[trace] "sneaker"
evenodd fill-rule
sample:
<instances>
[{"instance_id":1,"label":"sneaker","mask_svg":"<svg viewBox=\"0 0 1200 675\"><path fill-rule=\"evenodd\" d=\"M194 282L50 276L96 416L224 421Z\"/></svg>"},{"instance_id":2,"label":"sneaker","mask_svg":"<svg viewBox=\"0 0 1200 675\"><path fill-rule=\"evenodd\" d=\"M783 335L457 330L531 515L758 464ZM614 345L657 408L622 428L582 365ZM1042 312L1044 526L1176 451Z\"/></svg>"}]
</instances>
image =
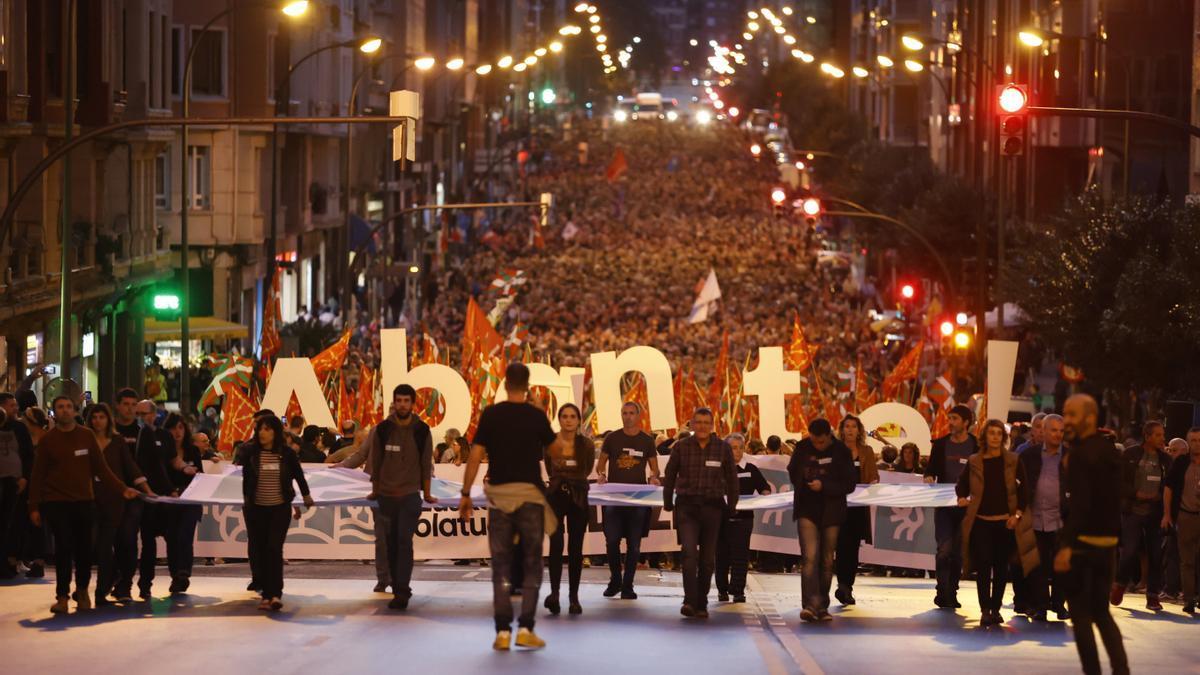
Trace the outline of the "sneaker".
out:
<instances>
[{"instance_id":1,"label":"sneaker","mask_svg":"<svg viewBox=\"0 0 1200 675\"><path fill-rule=\"evenodd\" d=\"M388 604L388 608L394 610L406 610L409 602L409 598L402 596L395 596Z\"/></svg>"},{"instance_id":2,"label":"sneaker","mask_svg":"<svg viewBox=\"0 0 1200 675\"><path fill-rule=\"evenodd\" d=\"M386 593L389 584L383 582L379 582L374 586L373 591L375 593ZM247 590L253 590L248 588Z\"/></svg>"},{"instance_id":3,"label":"sneaker","mask_svg":"<svg viewBox=\"0 0 1200 675\"><path fill-rule=\"evenodd\" d=\"M841 587L839 587L835 592L835 598L843 605L847 606L856 604L855 600L850 589Z\"/></svg>"},{"instance_id":4,"label":"sneaker","mask_svg":"<svg viewBox=\"0 0 1200 675\"><path fill-rule=\"evenodd\" d=\"M43 578L45 574L44 564L38 562L34 562L29 567L25 574L26 578Z\"/></svg>"},{"instance_id":5,"label":"sneaker","mask_svg":"<svg viewBox=\"0 0 1200 675\"><path fill-rule=\"evenodd\" d=\"M816 622L818 619L818 614L812 610L806 608L801 611L800 615L800 619L805 622Z\"/></svg>"},{"instance_id":6,"label":"sneaker","mask_svg":"<svg viewBox=\"0 0 1200 675\"><path fill-rule=\"evenodd\" d=\"M734 603L745 603L747 598L743 595L734 595L732 601Z\"/></svg>"},{"instance_id":7,"label":"sneaker","mask_svg":"<svg viewBox=\"0 0 1200 675\"><path fill-rule=\"evenodd\" d=\"M528 649L540 649L545 647L546 643L531 630L523 627L518 630L516 638L516 645Z\"/></svg>"},{"instance_id":8,"label":"sneaker","mask_svg":"<svg viewBox=\"0 0 1200 675\"><path fill-rule=\"evenodd\" d=\"M623 590L620 594L620 599L631 600L636 600L638 597L637 593L631 589L627 590Z\"/></svg>"},{"instance_id":9,"label":"sneaker","mask_svg":"<svg viewBox=\"0 0 1200 675\"><path fill-rule=\"evenodd\" d=\"M56 598L56 602L50 608L51 613L58 614L67 614L69 611L69 603L68 598L64 597Z\"/></svg>"},{"instance_id":10,"label":"sneaker","mask_svg":"<svg viewBox=\"0 0 1200 675\"><path fill-rule=\"evenodd\" d=\"M510 649L511 641L511 631L507 630L497 631L493 644L493 650L506 651Z\"/></svg>"},{"instance_id":11,"label":"sneaker","mask_svg":"<svg viewBox=\"0 0 1200 675\"><path fill-rule=\"evenodd\" d=\"M1146 606L1148 610L1155 611L1161 611L1163 608L1161 603L1157 595L1147 595Z\"/></svg>"},{"instance_id":12,"label":"sneaker","mask_svg":"<svg viewBox=\"0 0 1200 675\"><path fill-rule=\"evenodd\" d=\"M604 597L613 597L620 593L620 587L618 584L614 584L610 583L607 587L603 593Z\"/></svg>"},{"instance_id":13,"label":"sneaker","mask_svg":"<svg viewBox=\"0 0 1200 675\"><path fill-rule=\"evenodd\" d=\"M827 622L832 621L832 615L826 609L818 610L817 616L818 620L822 622Z\"/></svg>"},{"instance_id":14,"label":"sneaker","mask_svg":"<svg viewBox=\"0 0 1200 675\"><path fill-rule=\"evenodd\" d=\"M685 602L682 604L680 612L682 616L687 617L694 617L696 613L695 609L689 604Z\"/></svg>"},{"instance_id":15,"label":"sneaker","mask_svg":"<svg viewBox=\"0 0 1200 675\"><path fill-rule=\"evenodd\" d=\"M718 592L718 602L729 602L730 598L729 594L722 592Z\"/></svg>"},{"instance_id":16,"label":"sneaker","mask_svg":"<svg viewBox=\"0 0 1200 675\"><path fill-rule=\"evenodd\" d=\"M547 595L544 601L544 607L553 615L558 615L561 610L560 602L557 593L553 593Z\"/></svg>"},{"instance_id":17,"label":"sneaker","mask_svg":"<svg viewBox=\"0 0 1200 675\"><path fill-rule=\"evenodd\" d=\"M1119 606L1121 603L1126 590L1124 584L1114 583L1111 588L1109 601L1114 606Z\"/></svg>"}]
</instances>

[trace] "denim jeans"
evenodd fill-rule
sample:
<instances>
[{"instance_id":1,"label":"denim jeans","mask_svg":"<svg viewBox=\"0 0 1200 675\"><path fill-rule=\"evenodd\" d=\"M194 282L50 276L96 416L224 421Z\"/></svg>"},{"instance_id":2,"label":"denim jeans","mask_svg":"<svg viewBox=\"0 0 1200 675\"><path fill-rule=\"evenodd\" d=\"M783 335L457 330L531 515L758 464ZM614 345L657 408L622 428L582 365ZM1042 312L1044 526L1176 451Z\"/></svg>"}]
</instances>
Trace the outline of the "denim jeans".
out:
<instances>
[{"instance_id":1,"label":"denim jeans","mask_svg":"<svg viewBox=\"0 0 1200 675\"><path fill-rule=\"evenodd\" d=\"M167 518L168 524L166 536L168 544L167 548L168 568L172 579L191 578L194 560L194 542L196 528L202 516L203 511L201 505L170 505Z\"/></svg>"},{"instance_id":2,"label":"denim jeans","mask_svg":"<svg viewBox=\"0 0 1200 675\"><path fill-rule=\"evenodd\" d=\"M1039 565L1026 580L1027 598L1031 608L1041 611L1058 610L1065 608L1064 580L1053 568L1053 561L1057 554L1059 548L1057 531L1048 532L1035 531L1040 561Z\"/></svg>"},{"instance_id":3,"label":"denim jeans","mask_svg":"<svg viewBox=\"0 0 1200 675\"><path fill-rule=\"evenodd\" d=\"M960 507L944 507L935 509L935 537L937 545L935 558L937 595L942 598L955 599L959 586L963 564L962 555L962 523L967 509Z\"/></svg>"},{"instance_id":4,"label":"denim jeans","mask_svg":"<svg viewBox=\"0 0 1200 675\"><path fill-rule=\"evenodd\" d=\"M1162 536L1160 526L1162 514L1139 515L1125 512L1121 517L1120 562L1116 579L1117 583L1127 584L1140 574L1140 555L1144 550L1148 555L1147 578L1142 580L1146 585L1146 594L1156 596L1161 591L1162 579Z\"/></svg>"},{"instance_id":5,"label":"denim jeans","mask_svg":"<svg viewBox=\"0 0 1200 675\"><path fill-rule=\"evenodd\" d=\"M675 516L675 525L679 535L682 551L682 569L685 603L697 610L706 609L708 595L715 567L716 551L725 510L723 502L719 500L705 500L700 498L683 496L676 499Z\"/></svg>"},{"instance_id":6,"label":"denim jeans","mask_svg":"<svg viewBox=\"0 0 1200 675\"><path fill-rule=\"evenodd\" d=\"M718 592L738 596L744 596L748 566L750 538L753 532L754 518L723 518L719 536L719 542L716 560L716 585Z\"/></svg>"},{"instance_id":7,"label":"denim jeans","mask_svg":"<svg viewBox=\"0 0 1200 675\"><path fill-rule=\"evenodd\" d=\"M837 544L839 527L835 525L829 526L820 526L812 520L805 518L798 518L797 523L799 542L803 559L801 576L802 580L802 607L814 611L826 610L829 606L829 592L832 582L834 570L834 555Z\"/></svg>"},{"instance_id":8,"label":"denim jeans","mask_svg":"<svg viewBox=\"0 0 1200 675\"><path fill-rule=\"evenodd\" d=\"M379 513L385 533L388 566L393 595L397 597L409 598L412 594L410 585L413 569L414 550L413 539L422 511L422 500L419 492L402 497L379 496Z\"/></svg>"},{"instance_id":9,"label":"denim jeans","mask_svg":"<svg viewBox=\"0 0 1200 675\"><path fill-rule=\"evenodd\" d=\"M387 541L387 529L384 524L382 515L378 507L370 507L373 520L376 577L378 583L391 586L391 573L389 565Z\"/></svg>"},{"instance_id":10,"label":"denim jeans","mask_svg":"<svg viewBox=\"0 0 1200 675\"><path fill-rule=\"evenodd\" d=\"M641 541L646 522L651 513L651 509L646 507L606 506L602 508L607 557L610 570L610 585L619 587L623 590L632 590L640 552ZM623 538L626 542L626 553L623 575L620 548L620 543Z\"/></svg>"},{"instance_id":11,"label":"denim jeans","mask_svg":"<svg viewBox=\"0 0 1200 675\"><path fill-rule=\"evenodd\" d=\"M510 630L513 618L513 611L511 593L512 585L511 578L514 556L520 555L524 574L521 600L522 606L518 622L520 627L533 629L535 621L539 590L542 579L542 544L545 533L544 512L542 505L535 503L525 503L511 514L492 507L488 511L488 538L492 559L494 616L497 631Z\"/></svg>"}]
</instances>

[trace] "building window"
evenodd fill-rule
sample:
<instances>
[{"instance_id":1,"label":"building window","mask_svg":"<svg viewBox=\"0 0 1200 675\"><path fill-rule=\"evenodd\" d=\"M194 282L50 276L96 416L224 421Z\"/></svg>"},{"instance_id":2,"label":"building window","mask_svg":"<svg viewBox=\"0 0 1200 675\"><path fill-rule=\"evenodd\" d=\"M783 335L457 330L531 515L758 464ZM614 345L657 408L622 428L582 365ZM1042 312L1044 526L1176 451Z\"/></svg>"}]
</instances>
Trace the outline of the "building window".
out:
<instances>
[{"instance_id":1,"label":"building window","mask_svg":"<svg viewBox=\"0 0 1200 675\"><path fill-rule=\"evenodd\" d=\"M268 102L275 103L275 85L277 77L275 69L276 57L275 51L277 47L277 38L276 34L272 33L267 35L267 49L266 66L267 70L266 85L266 97Z\"/></svg>"},{"instance_id":2,"label":"building window","mask_svg":"<svg viewBox=\"0 0 1200 675\"><path fill-rule=\"evenodd\" d=\"M211 29L196 46L192 64L192 96L198 96L225 97L225 64L226 34L223 30ZM192 29L191 36L194 45L201 36L201 29Z\"/></svg>"},{"instance_id":3,"label":"building window","mask_svg":"<svg viewBox=\"0 0 1200 675\"><path fill-rule=\"evenodd\" d=\"M181 97L182 83L184 62L186 58L183 47L183 29L179 26L174 26L171 30L171 52L174 57L171 70L171 75L170 90L173 97Z\"/></svg>"},{"instance_id":4,"label":"building window","mask_svg":"<svg viewBox=\"0 0 1200 675\"><path fill-rule=\"evenodd\" d=\"M154 182L155 188L154 203L157 210L171 210L171 186L170 171L171 165L169 152L164 151L155 158L155 169Z\"/></svg>"},{"instance_id":5,"label":"building window","mask_svg":"<svg viewBox=\"0 0 1200 675\"><path fill-rule=\"evenodd\" d=\"M211 148L207 146L189 146L188 153L188 159L190 163L189 186L191 197L191 210L207 210L211 208Z\"/></svg>"}]
</instances>

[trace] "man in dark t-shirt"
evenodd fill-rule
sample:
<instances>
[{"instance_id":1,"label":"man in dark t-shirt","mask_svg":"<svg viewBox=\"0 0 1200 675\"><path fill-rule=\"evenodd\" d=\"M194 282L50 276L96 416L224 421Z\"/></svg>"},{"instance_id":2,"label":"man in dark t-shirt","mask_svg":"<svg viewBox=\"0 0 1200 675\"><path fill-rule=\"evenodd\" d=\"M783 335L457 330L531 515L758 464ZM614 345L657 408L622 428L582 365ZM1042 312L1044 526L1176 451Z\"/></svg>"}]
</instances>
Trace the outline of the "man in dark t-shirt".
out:
<instances>
[{"instance_id":1,"label":"man in dark t-shirt","mask_svg":"<svg viewBox=\"0 0 1200 675\"><path fill-rule=\"evenodd\" d=\"M659 484L659 471L655 441L651 435L640 429L639 423L641 412L640 405L635 402L626 402L621 409L623 428L607 434L602 445L596 469L599 481L638 485ZM605 597L614 597L619 591L622 599L637 599L633 584L639 558L641 538L647 533L652 511L647 507L604 506L603 511L603 522L610 573L610 582L604 593ZM626 556L623 576L621 562L620 541L626 539ZM647 467L651 473L648 482Z\"/></svg>"},{"instance_id":2,"label":"man in dark t-shirt","mask_svg":"<svg viewBox=\"0 0 1200 675\"><path fill-rule=\"evenodd\" d=\"M969 458L977 449L976 438L968 432L973 419L973 412L969 407L960 404L953 407L947 417L950 434L934 440L924 474L925 483L955 484L968 465ZM934 602L938 608L958 608L957 594L962 568L962 523L966 509L962 507L944 507L935 509L935 537L937 544L935 559L937 589Z\"/></svg>"},{"instance_id":3,"label":"man in dark t-shirt","mask_svg":"<svg viewBox=\"0 0 1200 675\"><path fill-rule=\"evenodd\" d=\"M123 437L130 450L136 449L140 428L135 413L138 397L137 392L131 388L124 388L117 392L113 412L113 425L116 432Z\"/></svg>"},{"instance_id":4,"label":"man in dark t-shirt","mask_svg":"<svg viewBox=\"0 0 1200 675\"><path fill-rule=\"evenodd\" d=\"M459 514L461 520L468 520L474 512L470 492L485 453L489 459L485 489L489 502L487 531L492 559L494 606L496 633L493 649L508 650L512 643L511 627L513 612L511 597L513 554L521 555L524 575L516 645L528 648L540 648L546 645L533 631L539 589L542 581L542 542L548 526L551 534L558 524L543 493L541 466L544 457L561 459L563 445L551 428L545 412L527 402L530 370L524 364L511 363L505 371L506 401L492 405L482 412L464 475Z\"/></svg>"}]
</instances>

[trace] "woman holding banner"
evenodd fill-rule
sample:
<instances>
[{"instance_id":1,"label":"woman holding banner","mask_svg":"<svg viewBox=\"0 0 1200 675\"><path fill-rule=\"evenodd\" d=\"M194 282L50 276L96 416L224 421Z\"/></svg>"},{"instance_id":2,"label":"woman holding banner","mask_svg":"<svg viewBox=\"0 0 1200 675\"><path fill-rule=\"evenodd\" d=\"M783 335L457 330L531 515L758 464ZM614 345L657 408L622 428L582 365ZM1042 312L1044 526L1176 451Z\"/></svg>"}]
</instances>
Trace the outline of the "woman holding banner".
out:
<instances>
[{"instance_id":1,"label":"woman holding banner","mask_svg":"<svg viewBox=\"0 0 1200 675\"><path fill-rule=\"evenodd\" d=\"M839 529L835 565L838 585L834 595L844 605L855 605L856 601L852 593L859 562L860 542L871 542L870 506L848 507L845 521ZM851 453L858 484L872 484L880 481L876 455L868 443L864 427L860 419L848 414L840 423L838 436Z\"/></svg>"},{"instance_id":2,"label":"woman holding banner","mask_svg":"<svg viewBox=\"0 0 1200 675\"><path fill-rule=\"evenodd\" d=\"M588 477L595 463L595 446L591 441L578 433L582 418L579 408L567 402L559 410L558 417L561 431L557 434L563 445L563 454L556 459L547 454L544 459L549 479L547 494L548 500L557 517L558 527L550 536L549 551L549 572L551 591L543 605L556 616L560 611L559 591L562 573L562 560L564 544L564 519L569 533L567 540L569 586L569 614L576 615L583 613L578 594L582 572L584 536L588 526Z\"/></svg>"},{"instance_id":3,"label":"woman holding banner","mask_svg":"<svg viewBox=\"0 0 1200 675\"><path fill-rule=\"evenodd\" d=\"M307 509L314 505L298 456L287 447L282 425L277 417L267 416L256 419L253 440L243 448L243 512L247 535L248 557L252 567L252 578L260 584L262 597L258 610L277 611L282 608L283 570L283 549L290 518L300 519L300 509L291 505L295 496L294 481L299 487Z\"/></svg>"},{"instance_id":4,"label":"woman holding banner","mask_svg":"<svg viewBox=\"0 0 1200 675\"><path fill-rule=\"evenodd\" d=\"M1008 565L1015 547L1018 551L1024 574L1028 575L1038 564L1038 554L1031 519L1022 518L1026 503L1024 471L1016 454L1007 450L1008 435L1003 422L992 418L985 423L980 441L983 450L970 456L967 467L957 482L958 505L967 509L963 522L963 570L974 568L977 574L977 592L982 613L980 626L1000 625L1003 621L1000 611L1007 578Z\"/></svg>"}]
</instances>

